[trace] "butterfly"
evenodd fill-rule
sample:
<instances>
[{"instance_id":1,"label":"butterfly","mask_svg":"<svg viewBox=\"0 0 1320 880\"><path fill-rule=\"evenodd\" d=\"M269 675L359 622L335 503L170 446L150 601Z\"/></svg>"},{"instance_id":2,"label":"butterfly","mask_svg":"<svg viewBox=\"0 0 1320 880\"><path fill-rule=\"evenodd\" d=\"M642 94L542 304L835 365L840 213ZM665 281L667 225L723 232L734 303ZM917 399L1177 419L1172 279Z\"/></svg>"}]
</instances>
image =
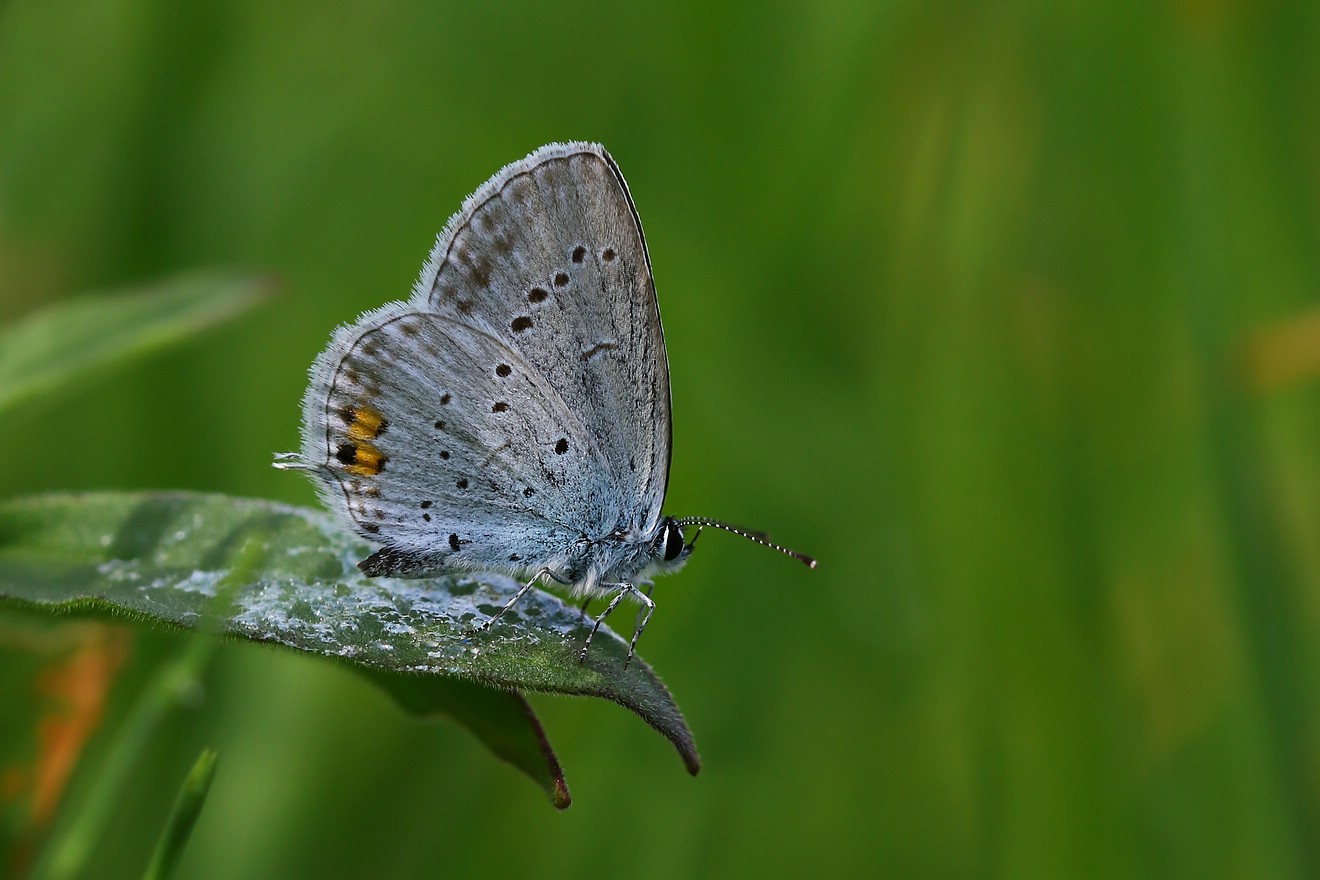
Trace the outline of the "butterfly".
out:
<instances>
[{"instance_id":1,"label":"butterfly","mask_svg":"<svg viewBox=\"0 0 1320 880\"><path fill-rule=\"evenodd\" d=\"M477 631L488 629L536 585L560 584L580 598L610 598L578 653L582 663L601 624L626 597L642 604L624 667L656 607L649 590L654 577L681 569L706 526L732 532L816 567L816 560L771 542L763 535L706 517L673 517L662 513L671 457L671 403L667 355L647 246L637 212L619 168L603 147L588 142L551 143L501 170L466 200L441 233L408 300L387 304L338 329L310 369L311 381L304 397L301 452L277 455L276 467L306 471L316 479L320 497L359 535L380 547L358 565L367 576L422 577L463 572L501 572L520 579L521 589Z\"/></svg>"}]
</instances>

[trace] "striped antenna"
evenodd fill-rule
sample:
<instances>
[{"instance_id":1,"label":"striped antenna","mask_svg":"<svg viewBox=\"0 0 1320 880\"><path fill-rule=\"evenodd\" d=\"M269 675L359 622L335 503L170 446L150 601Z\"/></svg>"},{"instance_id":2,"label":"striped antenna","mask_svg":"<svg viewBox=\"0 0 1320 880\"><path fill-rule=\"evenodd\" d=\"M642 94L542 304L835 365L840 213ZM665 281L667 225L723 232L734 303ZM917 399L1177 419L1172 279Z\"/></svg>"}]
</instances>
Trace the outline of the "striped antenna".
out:
<instances>
[{"instance_id":1,"label":"striped antenna","mask_svg":"<svg viewBox=\"0 0 1320 880\"><path fill-rule=\"evenodd\" d=\"M708 526L729 532L798 560L813 569L817 567L817 563L814 558L787 548L770 540L765 535L720 521L703 517L687 517L674 520L681 528L690 525L698 525L698 530L689 543L694 544L702 529Z\"/></svg>"}]
</instances>

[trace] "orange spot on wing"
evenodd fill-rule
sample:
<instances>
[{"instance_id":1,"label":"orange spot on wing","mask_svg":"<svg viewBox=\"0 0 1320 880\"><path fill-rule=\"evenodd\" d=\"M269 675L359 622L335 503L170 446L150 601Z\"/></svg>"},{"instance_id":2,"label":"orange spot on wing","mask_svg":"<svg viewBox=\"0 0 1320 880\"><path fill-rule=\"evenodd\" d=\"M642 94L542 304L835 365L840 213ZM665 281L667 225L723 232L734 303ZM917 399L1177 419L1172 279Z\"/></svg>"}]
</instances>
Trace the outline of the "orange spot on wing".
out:
<instances>
[{"instance_id":1,"label":"orange spot on wing","mask_svg":"<svg viewBox=\"0 0 1320 880\"><path fill-rule=\"evenodd\" d=\"M347 431L349 437L356 441L362 441L374 439L382 433L387 423L383 416L378 412L368 407L359 405L353 408L353 419Z\"/></svg>"},{"instance_id":2,"label":"orange spot on wing","mask_svg":"<svg viewBox=\"0 0 1320 880\"><path fill-rule=\"evenodd\" d=\"M359 444L356 448L356 453L353 462L344 468L347 473L358 476L375 476L381 472L387 459L380 451L366 444Z\"/></svg>"}]
</instances>

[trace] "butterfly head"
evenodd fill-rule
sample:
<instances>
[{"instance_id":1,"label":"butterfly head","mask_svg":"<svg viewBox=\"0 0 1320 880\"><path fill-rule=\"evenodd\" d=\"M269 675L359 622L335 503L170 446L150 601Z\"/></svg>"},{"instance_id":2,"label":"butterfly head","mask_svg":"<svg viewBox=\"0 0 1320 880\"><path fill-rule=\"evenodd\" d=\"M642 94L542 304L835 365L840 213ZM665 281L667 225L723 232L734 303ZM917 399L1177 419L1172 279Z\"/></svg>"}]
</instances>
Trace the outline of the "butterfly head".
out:
<instances>
[{"instance_id":1,"label":"butterfly head","mask_svg":"<svg viewBox=\"0 0 1320 880\"><path fill-rule=\"evenodd\" d=\"M670 573L681 568L693 550L693 543L686 542L682 525L674 517L666 517L660 524L650 546L651 565L656 573Z\"/></svg>"},{"instance_id":2,"label":"butterfly head","mask_svg":"<svg viewBox=\"0 0 1320 880\"><path fill-rule=\"evenodd\" d=\"M683 565L694 550L695 544L703 529L708 526L735 534L799 560L811 568L816 568L816 559L786 548L770 540L763 534L704 517L688 517L682 518L666 517L661 523L651 546L653 565L660 571L666 572L676 570Z\"/></svg>"}]
</instances>

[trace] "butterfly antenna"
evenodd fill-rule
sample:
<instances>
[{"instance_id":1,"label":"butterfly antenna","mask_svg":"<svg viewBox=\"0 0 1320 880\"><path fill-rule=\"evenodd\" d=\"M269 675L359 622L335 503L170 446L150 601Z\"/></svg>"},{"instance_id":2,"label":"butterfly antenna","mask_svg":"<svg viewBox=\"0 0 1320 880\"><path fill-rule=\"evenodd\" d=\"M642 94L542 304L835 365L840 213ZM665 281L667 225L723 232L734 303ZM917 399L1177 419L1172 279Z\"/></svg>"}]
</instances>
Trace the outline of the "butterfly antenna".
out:
<instances>
[{"instance_id":1,"label":"butterfly antenna","mask_svg":"<svg viewBox=\"0 0 1320 880\"><path fill-rule=\"evenodd\" d=\"M698 525L698 530L689 543L695 543L703 528L707 526L729 532L798 560L813 569L817 566L816 560L810 556L794 551L772 541L765 535L720 521L702 517L687 517L674 520L681 528L690 525Z\"/></svg>"}]
</instances>

